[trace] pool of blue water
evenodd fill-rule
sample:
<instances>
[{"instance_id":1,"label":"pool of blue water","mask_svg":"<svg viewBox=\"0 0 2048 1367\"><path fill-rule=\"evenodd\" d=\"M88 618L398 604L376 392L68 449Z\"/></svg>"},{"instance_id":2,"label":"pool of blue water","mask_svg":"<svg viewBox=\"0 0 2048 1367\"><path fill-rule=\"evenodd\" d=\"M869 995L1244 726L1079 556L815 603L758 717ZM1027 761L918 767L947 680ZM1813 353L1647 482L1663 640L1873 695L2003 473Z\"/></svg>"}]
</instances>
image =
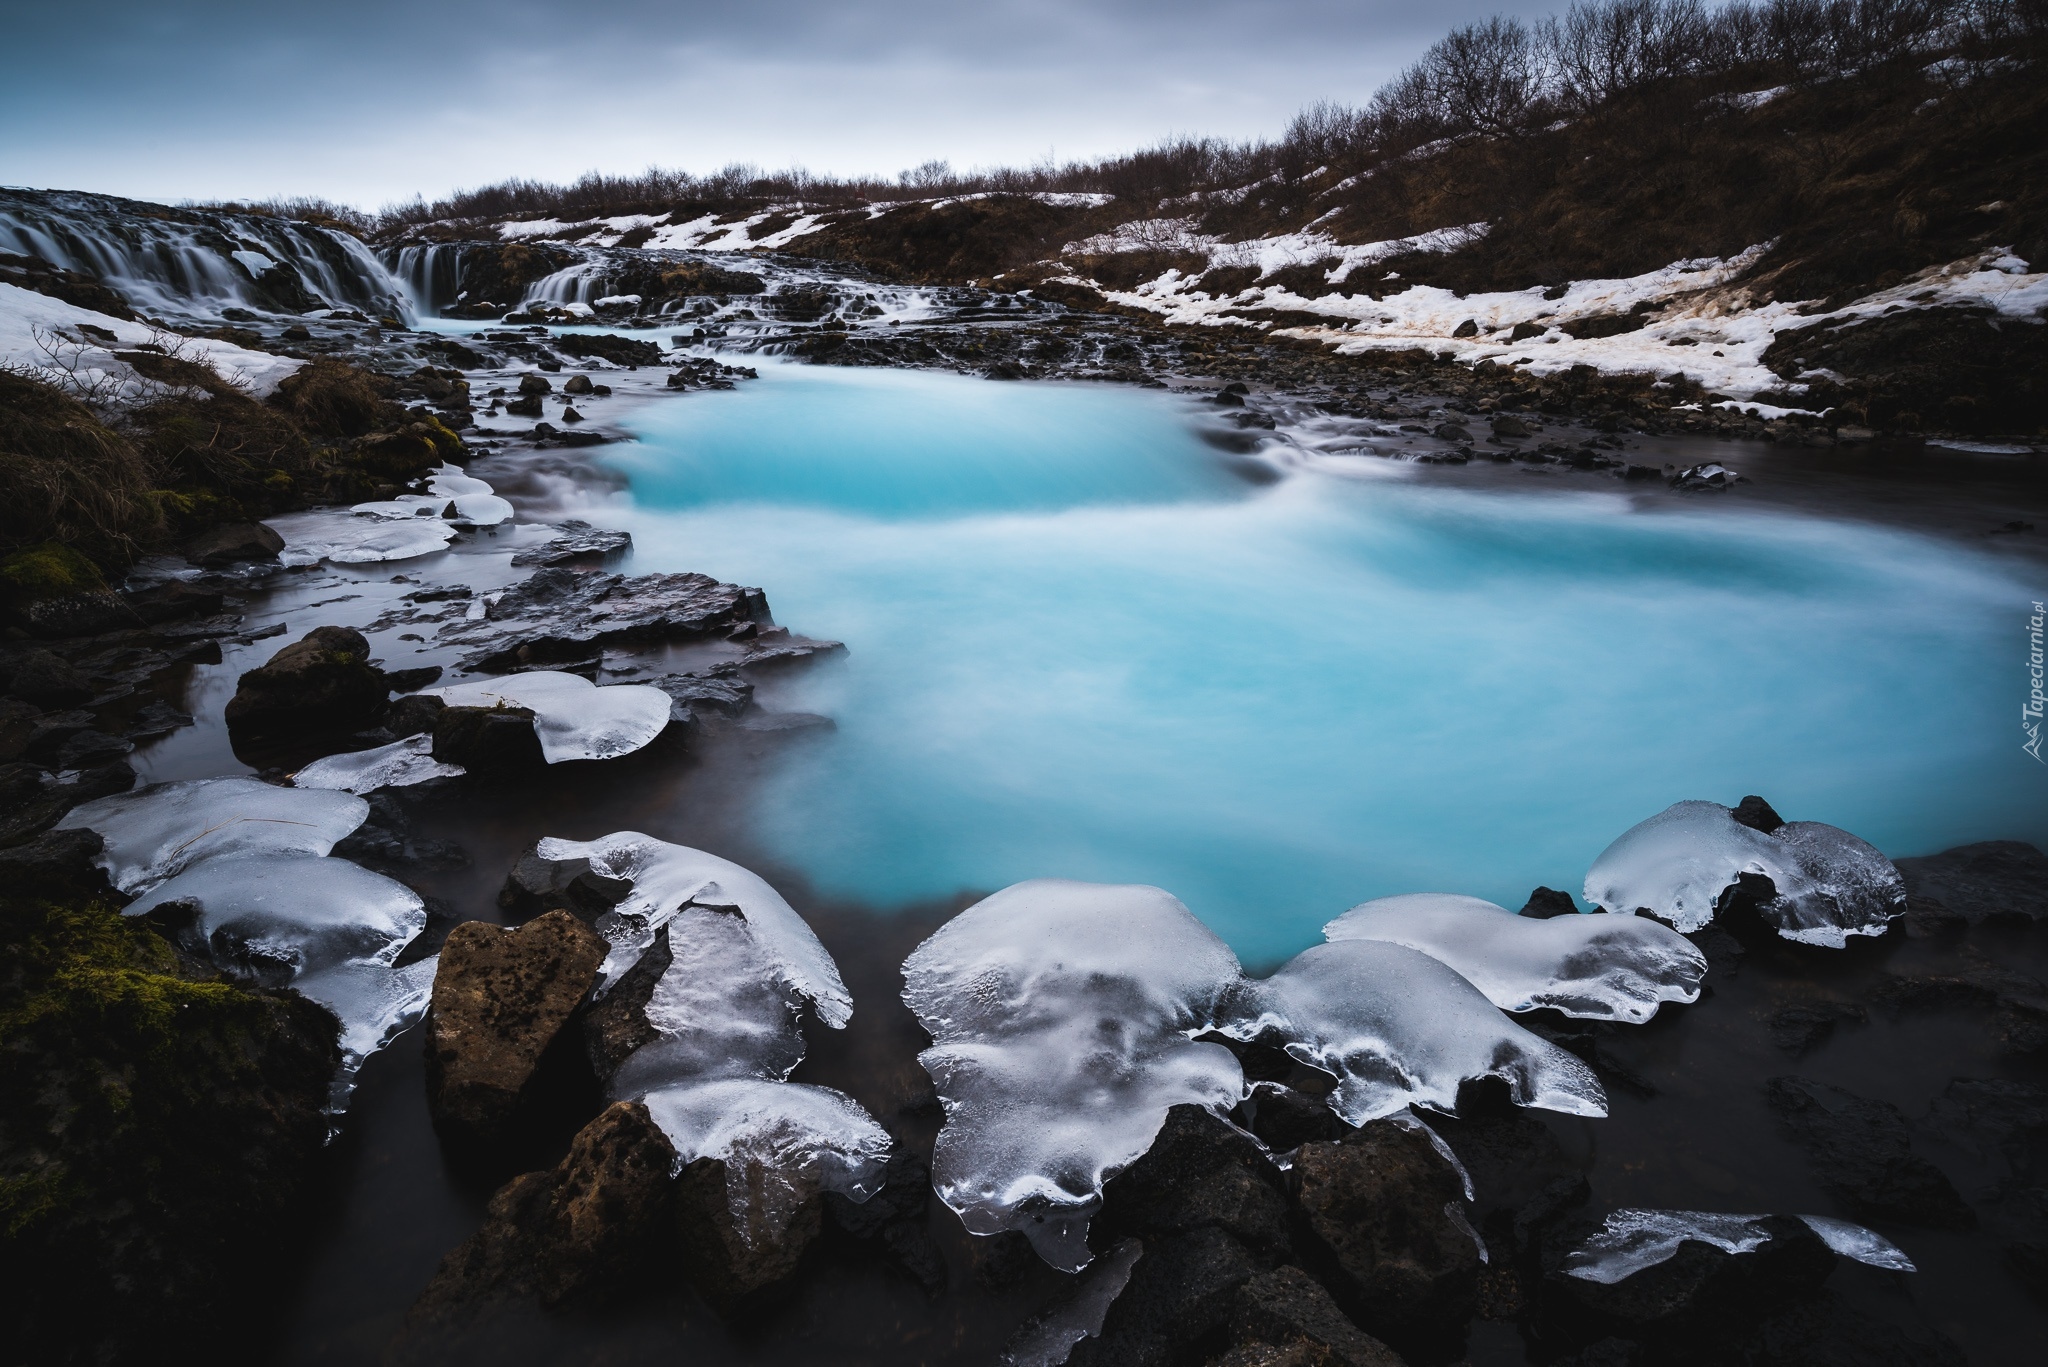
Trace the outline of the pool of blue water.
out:
<instances>
[{"instance_id":1,"label":"pool of blue water","mask_svg":"<svg viewBox=\"0 0 2048 1367\"><path fill-rule=\"evenodd\" d=\"M1846 826L1897 857L1990 837L2048 840L2048 770L2021 750L2029 606L2048 589L2037 568L1929 535L1574 479L1503 488L1424 481L1402 464L1365 457L1274 458L1284 477L1261 484L1201 436L1202 410L1168 394L1081 385L1002 384L937 374L770 365L737 392L643 408L613 462L631 482L625 504L604 511L636 535L635 570L690 569L765 587L780 623L848 642L849 655L777 692L777 704L830 714L838 730L783 757L754 799L760 839L825 893L883 906L1044 876L1155 883L1178 895L1250 962L1270 961L1318 938L1322 923L1361 899L1422 889L1472 893L1518 908L1536 884L1577 891L1592 859L1624 828L1680 799L1766 795L1785 815Z\"/></svg>"}]
</instances>

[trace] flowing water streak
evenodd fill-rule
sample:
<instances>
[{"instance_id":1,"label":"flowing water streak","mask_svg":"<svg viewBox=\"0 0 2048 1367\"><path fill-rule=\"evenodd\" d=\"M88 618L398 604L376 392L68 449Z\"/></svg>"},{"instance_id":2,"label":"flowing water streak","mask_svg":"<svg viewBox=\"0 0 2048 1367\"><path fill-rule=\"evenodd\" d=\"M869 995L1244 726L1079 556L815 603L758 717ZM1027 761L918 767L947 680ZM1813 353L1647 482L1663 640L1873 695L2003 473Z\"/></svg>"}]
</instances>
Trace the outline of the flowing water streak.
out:
<instances>
[{"instance_id":1,"label":"flowing water streak","mask_svg":"<svg viewBox=\"0 0 2048 1367\"><path fill-rule=\"evenodd\" d=\"M757 814L773 851L830 892L884 904L1047 875L1171 888L1252 963L1310 944L1327 918L1364 898L1428 889L1461 891L1517 907L1534 884L1571 888L1615 835L1676 799L1762 792L1789 816L1829 820L1900 856L1985 837L2048 838L2048 806L2009 738L2003 649L2014 604L2028 602L2019 570L1956 544L1860 524L1754 511L1580 478L1503 491L1411 479L1411 468L1363 457L1294 457L1288 479L1254 485L1190 429L1199 411L1167 396L1085 386L1001 385L942 375L769 366L737 394L643 410L640 444L613 457L632 479L631 506L602 510L635 533L637 570L689 568L768 587L781 622L849 641L847 662L780 689L782 703L834 715L839 733L790 757Z\"/></svg>"}]
</instances>

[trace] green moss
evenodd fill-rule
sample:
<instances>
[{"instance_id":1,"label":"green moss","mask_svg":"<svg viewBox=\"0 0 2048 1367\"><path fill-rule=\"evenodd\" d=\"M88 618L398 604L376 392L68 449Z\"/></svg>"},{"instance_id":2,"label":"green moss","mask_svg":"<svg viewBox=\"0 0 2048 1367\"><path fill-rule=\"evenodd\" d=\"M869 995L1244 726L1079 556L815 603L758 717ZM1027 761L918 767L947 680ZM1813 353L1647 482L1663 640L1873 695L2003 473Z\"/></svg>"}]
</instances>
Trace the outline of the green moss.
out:
<instances>
[{"instance_id":1,"label":"green moss","mask_svg":"<svg viewBox=\"0 0 2048 1367\"><path fill-rule=\"evenodd\" d=\"M46 542L38 546L17 552L0 562L0 591L13 601L28 602L50 597L104 590L107 582L98 567L77 551L55 542Z\"/></svg>"}]
</instances>

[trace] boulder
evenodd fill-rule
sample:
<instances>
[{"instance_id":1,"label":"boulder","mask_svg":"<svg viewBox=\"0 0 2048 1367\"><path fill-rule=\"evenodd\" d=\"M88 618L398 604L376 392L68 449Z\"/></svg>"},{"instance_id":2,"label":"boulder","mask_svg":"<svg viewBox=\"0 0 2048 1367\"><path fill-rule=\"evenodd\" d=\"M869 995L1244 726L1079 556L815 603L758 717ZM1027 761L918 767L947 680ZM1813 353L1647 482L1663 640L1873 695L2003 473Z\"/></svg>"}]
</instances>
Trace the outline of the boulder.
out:
<instances>
[{"instance_id":1,"label":"boulder","mask_svg":"<svg viewBox=\"0 0 2048 1367\"><path fill-rule=\"evenodd\" d=\"M1340 1302L1370 1331L1400 1342L1453 1327L1458 1332L1475 1311L1481 1254L1463 1210L1464 1180L1423 1131L1384 1120L1367 1125L1340 1143L1305 1143L1295 1156L1296 1197L1316 1261L1328 1267L1330 1284Z\"/></svg>"},{"instance_id":2,"label":"boulder","mask_svg":"<svg viewBox=\"0 0 2048 1367\"><path fill-rule=\"evenodd\" d=\"M143 622L154 625L218 613L224 605L224 597L220 592L197 588L185 581L174 580L123 594L125 601Z\"/></svg>"},{"instance_id":3,"label":"boulder","mask_svg":"<svg viewBox=\"0 0 2048 1367\"><path fill-rule=\"evenodd\" d=\"M545 764L531 709L506 706L490 707L445 707L434 716L432 756L437 760L462 766L474 773L507 772L538 769Z\"/></svg>"},{"instance_id":4,"label":"boulder","mask_svg":"<svg viewBox=\"0 0 2048 1367\"><path fill-rule=\"evenodd\" d=\"M1340 1140L1350 1129L1330 1109L1325 1100L1277 1082L1265 1081L1255 1085L1251 1096L1241 1109L1247 1113L1247 1128L1274 1152L1284 1153L1299 1147L1302 1143Z\"/></svg>"},{"instance_id":5,"label":"boulder","mask_svg":"<svg viewBox=\"0 0 2048 1367\"><path fill-rule=\"evenodd\" d=\"M541 398L537 395L524 395L508 401L505 405L505 411L512 415L538 418L545 414Z\"/></svg>"},{"instance_id":6,"label":"boulder","mask_svg":"<svg viewBox=\"0 0 2048 1367\"><path fill-rule=\"evenodd\" d=\"M823 1192L814 1171L775 1169L752 1157L735 1160L744 1166L736 1176L725 1161L702 1157L687 1165L674 1183L673 1208L684 1269L693 1286L714 1305L729 1311L791 1280L822 1232ZM735 1211L734 1188L743 1194Z\"/></svg>"},{"instance_id":7,"label":"boulder","mask_svg":"<svg viewBox=\"0 0 2048 1367\"><path fill-rule=\"evenodd\" d=\"M656 931L653 943L586 1014L583 1025L583 1044L594 1076L609 1079L632 1053L661 1036L647 1018L646 1008L655 987L673 962L667 925Z\"/></svg>"},{"instance_id":8,"label":"boulder","mask_svg":"<svg viewBox=\"0 0 2048 1367\"><path fill-rule=\"evenodd\" d=\"M30 647L16 655L6 666L5 688L8 693L41 707L64 707L88 701L94 696L95 690L90 679L81 671L49 650Z\"/></svg>"},{"instance_id":9,"label":"boulder","mask_svg":"<svg viewBox=\"0 0 2048 1367\"><path fill-rule=\"evenodd\" d=\"M186 544L182 551L189 563L204 568L219 568L238 563L276 560L286 544L281 535L261 522L223 524L208 530Z\"/></svg>"},{"instance_id":10,"label":"boulder","mask_svg":"<svg viewBox=\"0 0 2048 1367\"><path fill-rule=\"evenodd\" d=\"M529 373L520 378L517 387L518 394L524 397L544 395L551 392L553 387L552 382L542 375Z\"/></svg>"},{"instance_id":11,"label":"boulder","mask_svg":"<svg viewBox=\"0 0 2048 1367\"><path fill-rule=\"evenodd\" d=\"M1765 834L1773 833L1786 823L1766 800L1756 795L1747 795L1731 811L1732 818L1739 823Z\"/></svg>"},{"instance_id":12,"label":"boulder","mask_svg":"<svg viewBox=\"0 0 2048 1367\"><path fill-rule=\"evenodd\" d=\"M578 374L568 379L565 383L563 388L565 393L572 395L585 395L593 393L595 387L593 382L587 374Z\"/></svg>"},{"instance_id":13,"label":"boulder","mask_svg":"<svg viewBox=\"0 0 2048 1367\"><path fill-rule=\"evenodd\" d=\"M1860 1220L1897 1221L1934 1228L1963 1229L1975 1226L1976 1216L1941 1171L1912 1149L1911 1127L1903 1113L1890 1103L1860 1097L1836 1086L1783 1075L1766 1083L1766 1098L1785 1132L1805 1149L1822 1185L1842 1202L1852 1217Z\"/></svg>"},{"instance_id":14,"label":"boulder","mask_svg":"<svg viewBox=\"0 0 2048 1367\"><path fill-rule=\"evenodd\" d=\"M2038 923L2048 919L2048 856L2032 845L2015 841L1989 841L1958 847L1930 856L1905 858L1895 861L1913 903L1932 902L1972 923L1991 918L2007 918Z\"/></svg>"},{"instance_id":15,"label":"boulder","mask_svg":"<svg viewBox=\"0 0 2048 1367\"><path fill-rule=\"evenodd\" d=\"M49 830L24 843L0 849L0 885L13 895L85 900L111 892L105 872L94 862L104 843L98 833L85 829Z\"/></svg>"},{"instance_id":16,"label":"boulder","mask_svg":"<svg viewBox=\"0 0 2048 1367\"><path fill-rule=\"evenodd\" d=\"M654 1277L673 1238L670 1206L674 1149L640 1103L619 1101L582 1128L554 1169L516 1177L493 1196L479 1231L447 1256L408 1316L413 1328L459 1317L492 1300L531 1299L549 1306L596 1303L638 1288Z\"/></svg>"},{"instance_id":17,"label":"boulder","mask_svg":"<svg viewBox=\"0 0 2048 1367\"><path fill-rule=\"evenodd\" d=\"M1207 1227L1148 1240L1122 1292L1109 1308L1098 1336L1077 1342L1068 1359L1069 1367L1163 1367L1203 1359L1226 1348L1234 1292L1270 1268L1223 1229Z\"/></svg>"},{"instance_id":18,"label":"boulder","mask_svg":"<svg viewBox=\"0 0 2048 1367\"><path fill-rule=\"evenodd\" d=\"M477 650L466 664L491 673L576 663L600 658L604 646L685 641L724 636L744 622L770 623L768 607L762 590L724 583L695 572L633 576L545 567L502 593L482 620L452 623L442 632L442 642Z\"/></svg>"},{"instance_id":19,"label":"boulder","mask_svg":"<svg viewBox=\"0 0 2048 1367\"><path fill-rule=\"evenodd\" d=\"M384 673L370 662L370 649L363 635L349 627L319 627L272 657L264 666L244 673L224 713L229 728L257 736L287 733L335 734L356 731L377 722L389 692Z\"/></svg>"},{"instance_id":20,"label":"boulder","mask_svg":"<svg viewBox=\"0 0 2048 1367\"><path fill-rule=\"evenodd\" d=\"M632 538L629 532L611 529L599 529L579 520L567 520L557 525L560 534L551 542L515 553L511 563L516 567L561 565L584 559L600 560L618 555L631 548Z\"/></svg>"},{"instance_id":21,"label":"boulder","mask_svg":"<svg viewBox=\"0 0 2048 1367\"><path fill-rule=\"evenodd\" d=\"M1186 1103L1171 1107L1150 1149L1105 1185L1103 1208L1090 1229L1090 1245L1101 1251L1130 1236L1146 1241L1210 1226L1225 1231L1268 1264L1286 1258L1291 1250L1288 1201L1283 1178L1258 1143L1203 1107Z\"/></svg>"},{"instance_id":22,"label":"boulder","mask_svg":"<svg viewBox=\"0 0 2048 1367\"><path fill-rule=\"evenodd\" d=\"M439 1134L458 1148L487 1152L500 1150L511 1137L530 1099L530 1089L543 1058L595 984L609 943L568 913L555 910L513 930L479 921L464 922L451 932L442 948L426 1024L426 1078L429 1109Z\"/></svg>"},{"instance_id":23,"label":"boulder","mask_svg":"<svg viewBox=\"0 0 2048 1367\"><path fill-rule=\"evenodd\" d=\"M1524 420L1511 414L1498 414L1493 416L1490 423L1492 434L1499 438L1523 438L1532 435L1532 430Z\"/></svg>"},{"instance_id":24,"label":"boulder","mask_svg":"<svg viewBox=\"0 0 2048 1367\"><path fill-rule=\"evenodd\" d=\"M1518 915L1538 919L1546 919L1562 915L1578 914L1577 903L1569 893L1540 886L1533 889Z\"/></svg>"},{"instance_id":25,"label":"boulder","mask_svg":"<svg viewBox=\"0 0 2048 1367\"><path fill-rule=\"evenodd\" d=\"M21 625L34 635L53 638L96 635L141 626L143 621L119 595L109 591L99 591L49 596L15 607L13 613Z\"/></svg>"},{"instance_id":26,"label":"boulder","mask_svg":"<svg viewBox=\"0 0 2048 1367\"><path fill-rule=\"evenodd\" d=\"M392 700L383 723L396 739L432 732L440 714L446 709L445 700L439 697L419 694L409 694Z\"/></svg>"},{"instance_id":27,"label":"boulder","mask_svg":"<svg viewBox=\"0 0 2048 1367\"><path fill-rule=\"evenodd\" d=\"M1257 1275L1236 1289L1231 1304L1227 1327L1241 1361L1274 1361L1273 1357L1250 1356L1250 1351L1262 1347L1274 1354L1310 1350L1297 1360L1315 1367L1402 1367L1402 1359L1392 1349L1364 1332L1346 1318L1325 1289L1299 1267L1285 1266Z\"/></svg>"}]
</instances>

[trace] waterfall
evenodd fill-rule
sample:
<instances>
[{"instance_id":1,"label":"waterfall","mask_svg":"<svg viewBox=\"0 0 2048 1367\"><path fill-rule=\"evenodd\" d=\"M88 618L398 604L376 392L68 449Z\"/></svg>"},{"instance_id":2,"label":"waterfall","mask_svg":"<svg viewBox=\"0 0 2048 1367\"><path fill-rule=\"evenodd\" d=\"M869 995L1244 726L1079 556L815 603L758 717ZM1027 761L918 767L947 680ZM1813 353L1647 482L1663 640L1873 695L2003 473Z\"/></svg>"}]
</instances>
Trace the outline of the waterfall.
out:
<instances>
[{"instance_id":1,"label":"waterfall","mask_svg":"<svg viewBox=\"0 0 2048 1367\"><path fill-rule=\"evenodd\" d=\"M432 315L460 301L463 259L473 243L434 243L386 249L384 256L386 265L402 284L417 312Z\"/></svg>"},{"instance_id":2,"label":"waterfall","mask_svg":"<svg viewBox=\"0 0 2048 1367\"><path fill-rule=\"evenodd\" d=\"M270 313L300 313L316 307L348 308L411 321L411 294L360 240L339 230L258 215L166 208L87 193L0 190L0 252L36 257L48 264L94 276L143 312L166 316L217 315L224 306Z\"/></svg>"},{"instance_id":3,"label":"waterfall","mask_svg":"<svg viewBox=\"0 0 2048 1367\"><path fill-rule=\"evenodd\" d=\"M574 303L588 303L604 294L604 275L607 265L602 259L579 262L552 273L528 286L522 303L540 301L563 305Z\"/></svg>"}]
</instances>

